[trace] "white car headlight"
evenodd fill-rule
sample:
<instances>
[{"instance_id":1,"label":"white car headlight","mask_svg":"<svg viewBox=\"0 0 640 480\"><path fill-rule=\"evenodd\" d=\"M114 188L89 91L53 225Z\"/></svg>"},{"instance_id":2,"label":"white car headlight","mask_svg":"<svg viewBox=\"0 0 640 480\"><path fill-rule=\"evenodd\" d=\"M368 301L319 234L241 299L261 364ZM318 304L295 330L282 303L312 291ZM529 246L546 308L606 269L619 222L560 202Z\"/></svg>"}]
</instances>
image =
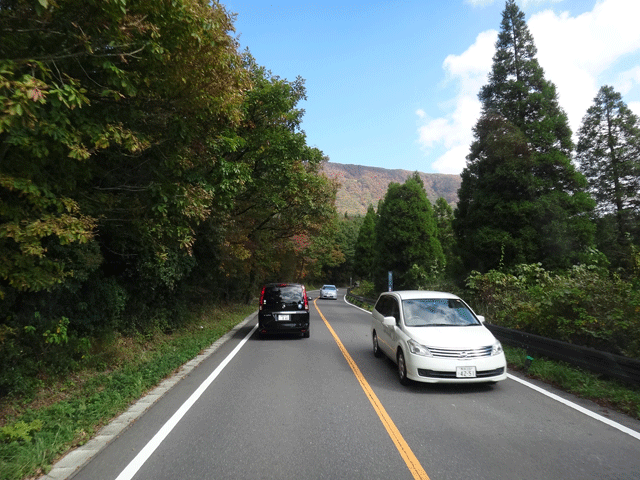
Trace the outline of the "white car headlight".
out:
<instances>
[{"instance_id":1,"label":"white car headlight","mask_svg":"<svg viewBox=\"0 0 640 480\"><path fill-rule=\"evenodd\" d=\"M501 354L503 351L503 349L501 344L498 340L492 347L492 350L491 355L493 356Z\"/></svg>"},{"instance_id":2,"label":"white car headlight","mask_svg":"<svg viewBox=\"0 0 640 480\"><path fill-rule=\"evenodd\" d=\"M431 357L432 355L428 348L412 339L411 339L407 341L407 344L409 348L410 353L418 355Z\"/></svg>"}]
</instances>

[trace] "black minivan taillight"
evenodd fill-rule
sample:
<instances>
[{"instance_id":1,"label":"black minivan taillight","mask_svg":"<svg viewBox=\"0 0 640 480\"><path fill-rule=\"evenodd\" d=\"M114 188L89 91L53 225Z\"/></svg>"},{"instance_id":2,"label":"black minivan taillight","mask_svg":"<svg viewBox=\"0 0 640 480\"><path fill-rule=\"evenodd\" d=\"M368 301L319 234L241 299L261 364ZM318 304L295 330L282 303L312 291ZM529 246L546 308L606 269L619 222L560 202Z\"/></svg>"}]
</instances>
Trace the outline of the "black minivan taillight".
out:
<instances>
[{"instance_id":1,"label":"black minivan taillight","mask_svg":"<svg viewBox=\"0 0 640 480\"><path fill-rule=\"evenodd\" d=\"M302 287L303 292L304 306L305 310L309 311L309 307L308 298L306 293L306 289L303 285Z\"/></svg>"}]
</instances>

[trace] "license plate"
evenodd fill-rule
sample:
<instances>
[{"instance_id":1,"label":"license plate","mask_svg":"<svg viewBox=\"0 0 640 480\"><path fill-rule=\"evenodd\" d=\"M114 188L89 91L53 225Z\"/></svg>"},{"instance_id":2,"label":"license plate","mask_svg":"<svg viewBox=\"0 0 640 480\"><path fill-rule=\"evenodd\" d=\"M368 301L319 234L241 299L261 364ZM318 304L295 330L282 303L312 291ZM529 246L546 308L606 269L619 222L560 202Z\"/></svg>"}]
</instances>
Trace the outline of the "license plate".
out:
<instances>
[{"instance_id":1,"label":"license plate","mask_svg":"<svg viewBox=\"0 0 640 480\"><path fill-rule=\"evenodd\" d=\"M288 314L284 315L277 315L277 321L290 321L290 315Z\"/></svg>"},{"instance_id":2,"label":"license plate","mask_svg":"<svg viewBox=\"0 0 640 480\"><path fill-rule=\"evenodd\" d=\"M476 368L473 366L464 366L460 367L456 367L456 377L459 378L475 378L476 376Z\"/></svg>"}]
</instances>

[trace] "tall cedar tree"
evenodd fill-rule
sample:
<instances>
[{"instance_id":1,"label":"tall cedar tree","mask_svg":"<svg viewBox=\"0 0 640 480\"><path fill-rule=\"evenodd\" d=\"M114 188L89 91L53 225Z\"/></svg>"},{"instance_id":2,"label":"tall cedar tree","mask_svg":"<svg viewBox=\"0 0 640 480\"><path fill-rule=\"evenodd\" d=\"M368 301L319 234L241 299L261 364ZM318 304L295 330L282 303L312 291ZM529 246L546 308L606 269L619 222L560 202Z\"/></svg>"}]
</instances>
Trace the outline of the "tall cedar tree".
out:
<instances>
[{"instance_id":1,"label":"tall cedar tree","mask_svg":"<svg viewBox=\"0 0 640 480\"><path fill-rule=\"evenodd\" d=\"M375 230L377 258L377 274L374 280L377 290L384 290L387 284L387 271L393 271L394 289L418 288L410 280L416 276L409 273L418 269L425 276L431 276L444 268L445 260L441 245L437 237L437 229L432 207L426 195L423 182L416 172L401 185L397 183L391 183L379 209L379 216Z\"/></svg>"},{"instance_id":2,"label":"tall cedar tree","mask_svg":"<svg viewBox=\"0 0 640 480\"><path fill-rule=\"evenodd\" d=\"M544 78L544 73L535 57L537 51L522 12L513 0L507 0L488 84L481 88L482 114L474 129L475 138L463 172L454 226L461 254L467 271L474 269L482 271L524 262L541 262L551 268L569 266L592 240L593 226L588 217L594 203L586 192L586 180L571 163L570 156L573 147L567 117L558 104L555 86Z\"/></svg>"},{"instance_id":3,"label":"tall cedar tree","mask_svg":"<svg viewBox=\"0 0 640 480\"><path fill-rule=\"evenodd\" d=\"M603 239L603 248L617 266L626 256L621 248L611 248L616 244L620 247L627 245L629 241L628 235L635 236L637 242L638 229L638 216L640 212L640 200L637 195L640 190L640 128L638 119L622 100L621 95L609 86L602 86L594 100L594 104L588 109L579 132L579 138L576 158L582 171L588 180L591 192L597 202L596 213L603 218L615 218L614 238Z\"/></svg>"},{"instance_id":4,"label":"tall cedar tree","mask_svg":"<svg viewBox=\"0 0 640 480\"><path fill-rule=\"evenodd\" d=\"M372 281L374 277L374 268L376 255L375 252L375 228L377 215L373 206L369 205L368 209L358 234L355 250L355 256L356 260L354 266L355 274L362 279Z\"/></svg>"}]
</instances>

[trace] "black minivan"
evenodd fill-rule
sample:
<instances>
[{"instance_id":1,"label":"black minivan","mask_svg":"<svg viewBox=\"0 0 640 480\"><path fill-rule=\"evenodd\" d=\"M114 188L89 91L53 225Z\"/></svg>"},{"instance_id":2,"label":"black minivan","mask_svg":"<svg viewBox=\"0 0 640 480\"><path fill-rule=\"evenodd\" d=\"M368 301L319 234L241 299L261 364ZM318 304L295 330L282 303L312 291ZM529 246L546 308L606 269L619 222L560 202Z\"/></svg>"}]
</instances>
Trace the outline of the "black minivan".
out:
<instances>
[{"instance_id":1,"label":"black minivan","mask_svg":"<svg viewBox=\"0 0 640 480\"><path fill-rule=\"evenodd\" d=\"M287 283L272 283L264 286L261 291L258 317L259 321L258 332L260 336L269 333L300 333L306 338L310 337L309 324L309 303L305 287L301 284Z\"/></svg>"}]
</instances>

